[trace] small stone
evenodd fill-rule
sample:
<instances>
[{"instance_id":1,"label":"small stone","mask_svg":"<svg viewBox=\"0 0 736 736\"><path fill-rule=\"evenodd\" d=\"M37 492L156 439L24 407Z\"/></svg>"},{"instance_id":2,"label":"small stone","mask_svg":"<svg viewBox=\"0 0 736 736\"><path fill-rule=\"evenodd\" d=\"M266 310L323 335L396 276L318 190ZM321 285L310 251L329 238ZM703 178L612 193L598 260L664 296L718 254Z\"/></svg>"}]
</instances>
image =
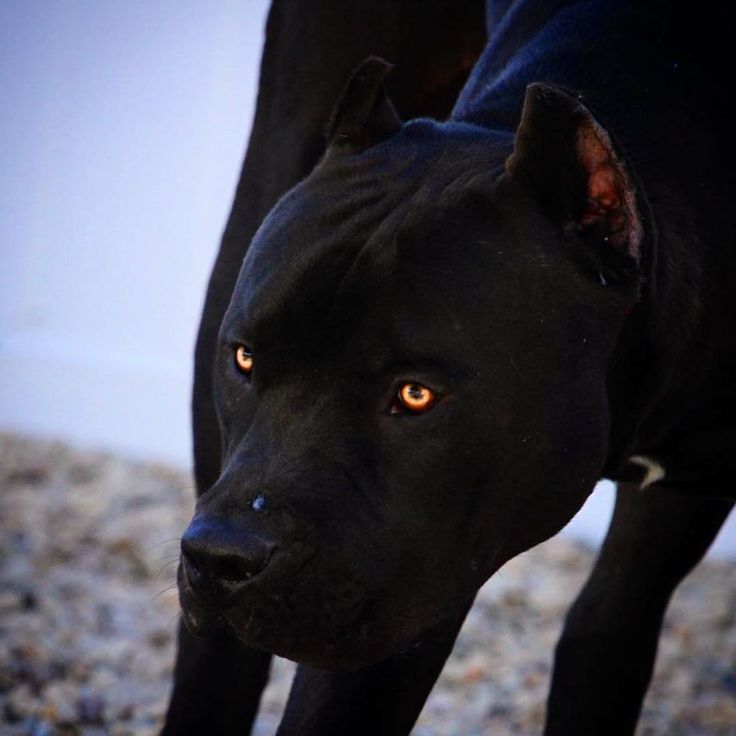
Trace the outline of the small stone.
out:
<instances>
[{"instance_id":1,"label":"small stone","mask_svg":"<svg viewBox=\"0 0 736 736\"><path fill-rule=\"evenodd\" d=\"M54 732L54 736L78 736L82 733L78 727L74 723L66 722L56 723L56 728Z\"/></svg>"},{"instance_id":2,"label":"small stone","mask_svg":"<svg viewBox=\"0 0 736 736\"><path fill-rule=\"evenodd\" d=\"M54 736L55 729L53 724L47 721L35 717L29 722L28 732L28 736Z\"/></svg>"},{"instance_id":3,"label":"small stone","mask_svg":"<svg viewBox=\"0 0 736 736\"><path fill-rule=\"evenodd\" d=\"M9 691L12 686L13 681L9 673L2 668L0 668L0 694L3 694Z\"/></svg>"},{"instance_id":4,"label":"small stone","mask_svg":"<svg viewBox=\"0 0 736 736\"><path fill-rule=\"evenodd\" d=\"M43 465L28 465L30 466L21 467L13 471L6 476L6 482L13 484L34 485L40 485L46 482L49 476L49 468Z\"/></svg>"},{"instance_id":5,"label":"small stone","mask_svg":"<svg viewBox=\"0 0 736 736\"><path fill-rule=\"evenodd\" d=\"M117 714L116 719L120 721L128 721L132 720L135 716L135 707L132 703L127 703L119 708Z\"/></svg>"},{"instance_id":6,"label":"small stone","mask_svg":"<svg viewBox=\"0 0 736 736\"><path fill-rule=\"evenodd\" d=\"M463 681L467 683L479 681L487 677L488 673L487 666L483 663L475 663L467 668L463 676Z\"/></svg>"},{"instance_id":7,"label":"small stone","mask_svg":"<svg viewBox=\"0 0 736 736\"><path fill-rule=\"evenodd\" d=\"M80 722L93 725L104 723L104 716L106 705L106 701L101 695L91 694L79 697L76 704L77 715Z\"/></svg>"},{"instance_id":8,"label":"small stone","mask_svg":"<svg viewBox=\"0 0 736 736\"><path fill-rule=\"evenodd\" d=\"M94 480L97 476L96 468L93 465L78 463L71 466L68 471L68 477L71 482L78 485L82 485L87 484Z\"/></svg>"},{"instance_id":9,"label":"small stone","mask_svg":"<svg viewBox=\"0 0 736 736\"><path fill-rule=\"evenodd\" d=\"M158 629L150 633L147 638L148 642L155 648L162 648L172 641L172 633L165 629Z\"/></svg>"},{"instance_id":10,"label":"small stone","mask_svg":"<svg viewBox=\"0 0 736 736\"><path fill-rule=\"evenodd\" d=\"M35 610L38 606L38 600L34 592L30 589L27 589L22 592L20 602L21 606L24 611L31 611Z\"/></svg>"},{"instance_id":11,"label":"small stone","mask_svg":"<svg viewBox=\"0 0 736 736\"><path fill-rule=\"evenodd\" d=\"M4 721L11 724L19 722L23 719L24 713L19 708L17 704L11 700L5 702L3 709L3 717Z\"/></svg>"},{"instance_id":12,"label":"small stone","mask_svg":"<svg viewBox=\"0 0 736 736\"><path fill-rule=\"evenodd\" d=\"M107 637L114 633L114 613L112 607L106 603L102 603L95 607L95 621L97 633L101 636Z\"/></svg>"}]
</instances>

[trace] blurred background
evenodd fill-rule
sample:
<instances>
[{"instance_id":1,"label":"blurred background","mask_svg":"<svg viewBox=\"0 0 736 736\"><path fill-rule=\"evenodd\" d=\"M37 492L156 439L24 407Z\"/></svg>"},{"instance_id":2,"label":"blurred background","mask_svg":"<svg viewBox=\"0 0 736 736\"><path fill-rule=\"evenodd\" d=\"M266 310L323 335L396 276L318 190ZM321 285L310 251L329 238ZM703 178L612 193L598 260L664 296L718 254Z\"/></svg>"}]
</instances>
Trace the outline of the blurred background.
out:
<instances>
[{"instance_id":1,"label":"blurred background","mask_svg":"<svg viewBox=\"0 0 736 736\"><path fill-rule=\"evenodd\" d=\"M0 428L61 439L77 445L107 449L130 457L163 461L188 469L190 461L189 401L193 343L208 275L229 208L252 120L267 0L126 2L11 0L0 3L0 86L2 90L0 232ZM588 540L598 539L607 522L611 503L611 485L604 483L569 529ZM722 532L715 552L736 554L734 524Z\"/></svg>"},{"instance_id":2,"label":"blurred background","mask_svg":"<svg viewBox=\"0 0 736 736\"><path fill-rule=\"evenodd\" d=\"M267 2L130 1L124 2L12 0L0 4L0 88L2 92L2 196L0 200L0 425L186 466L189 462L189 397L193 343L207 277L231 202L252 119Z\"/></svg>"}]
</instances>

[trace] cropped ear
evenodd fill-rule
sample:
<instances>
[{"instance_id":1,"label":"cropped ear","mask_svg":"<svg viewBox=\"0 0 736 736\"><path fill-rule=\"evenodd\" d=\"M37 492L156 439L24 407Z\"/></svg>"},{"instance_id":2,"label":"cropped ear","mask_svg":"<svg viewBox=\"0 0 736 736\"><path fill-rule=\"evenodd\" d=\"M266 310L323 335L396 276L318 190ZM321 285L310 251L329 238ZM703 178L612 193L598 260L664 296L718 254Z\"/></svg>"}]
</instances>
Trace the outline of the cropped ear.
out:
<instances>
[{"instance_id":1,"label":"cropped ear","mask_svg":"<svg viewBox=\"0 0 736 736\"><path fill-rule=\"evenodd\" d=\"M521 122L516 133L515 147L505 166L509 177L524 180L534 191L540 204L551 217L567 228L571 228L605 243L639 262L643 230L637 206L634 182L624 163L618 155L608 134L576 97L556 87L535 83L527 88Z\"/></svg>"},{"instance_id":2,"label":"cropped ear","mask_svg":"<svg viewBox=\"0 0 736 736\"><path fill-rule=\"evenodd\" d=\"M392 136L400 130L401 122L397 113L386 92L383 80L392 69L392 65L378 57L368 57L355 69L347 83L333 111L326 129L327 146L330 150L345 152L358 152Z\"/></svg>"}]
</instances>

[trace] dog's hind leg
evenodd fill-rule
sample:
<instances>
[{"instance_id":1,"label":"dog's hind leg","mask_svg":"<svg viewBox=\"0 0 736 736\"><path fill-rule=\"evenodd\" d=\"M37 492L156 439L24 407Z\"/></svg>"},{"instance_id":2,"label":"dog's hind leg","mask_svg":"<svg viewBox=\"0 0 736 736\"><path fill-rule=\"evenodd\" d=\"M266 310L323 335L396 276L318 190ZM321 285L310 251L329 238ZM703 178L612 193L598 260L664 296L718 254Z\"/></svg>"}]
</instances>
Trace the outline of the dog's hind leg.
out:
<instances>
[{"instance_id":1,"label":"dog's hind leg","mask_svg":"<svg viewBox=\"0 0 736 736\"><path fill-rule=\"evenodd\" d=\"M620 486L611 525L592 574L567 616L563 633L557 646L554 671L548 706L546 736L625 736L634 732L641 707L652 673L662 621L671 595L680 582L704 555L734 503L726 499L676 492L654 485L643 490L633 486Z\"/></svg>"}]
</instances>

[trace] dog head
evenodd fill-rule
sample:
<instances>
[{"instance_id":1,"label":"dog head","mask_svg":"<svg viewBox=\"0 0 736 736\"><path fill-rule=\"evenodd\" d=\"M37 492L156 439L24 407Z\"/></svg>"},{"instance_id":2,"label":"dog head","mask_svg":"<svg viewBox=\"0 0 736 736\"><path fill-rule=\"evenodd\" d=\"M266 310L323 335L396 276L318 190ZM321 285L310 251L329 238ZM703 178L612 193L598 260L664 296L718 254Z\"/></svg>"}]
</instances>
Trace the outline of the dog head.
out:
<instances>
[{"instance_id":1,"label":"dog head","mask_svg":"<svg viewBox=\"0 0 736 736\"><path fill-rule=\"evenodd\" d=\"M185 620L199 633L225 623L246 643L318 667L337 669L363 667L409 645L472 598L480 585L509 558L555 534L579 509L600 475L607 456L610 424L606 381L608 363L627 313L638 300L641 228L631 178L606 133L577 99L558 89L536 84L528 89L523 116L515 137L465 124L399 120L381 84L389 65L372 58L354 73L329 125L327 153L310 176L281 199L253 239L222 326L216 360L215 394L224 448L221 478L199 498L193 522L184 536L180 588Z\"/></svg>"}]
</instances>

